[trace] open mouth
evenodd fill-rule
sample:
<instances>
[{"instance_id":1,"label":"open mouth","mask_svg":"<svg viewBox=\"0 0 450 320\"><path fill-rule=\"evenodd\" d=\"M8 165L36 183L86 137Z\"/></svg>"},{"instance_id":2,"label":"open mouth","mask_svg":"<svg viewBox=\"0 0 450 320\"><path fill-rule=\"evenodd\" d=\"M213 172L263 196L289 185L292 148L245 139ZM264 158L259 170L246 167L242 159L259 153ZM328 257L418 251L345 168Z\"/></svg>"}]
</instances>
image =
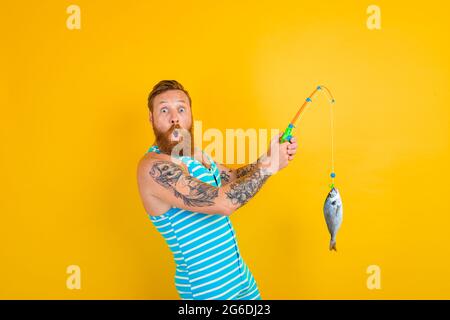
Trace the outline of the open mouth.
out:
<instances>
[{"instance_id":1,"label":"open mouth","mask_svg":"<svg viewBox=\"0 0 450 320\"><path fill-rule=\"evenodd\" d=\"M178 130L177 128L173 130L171 135L173 140L179 141L177 140L179 140L181 136L181 131L180 133L179 128Z\"/></svg>"}]
</instances>

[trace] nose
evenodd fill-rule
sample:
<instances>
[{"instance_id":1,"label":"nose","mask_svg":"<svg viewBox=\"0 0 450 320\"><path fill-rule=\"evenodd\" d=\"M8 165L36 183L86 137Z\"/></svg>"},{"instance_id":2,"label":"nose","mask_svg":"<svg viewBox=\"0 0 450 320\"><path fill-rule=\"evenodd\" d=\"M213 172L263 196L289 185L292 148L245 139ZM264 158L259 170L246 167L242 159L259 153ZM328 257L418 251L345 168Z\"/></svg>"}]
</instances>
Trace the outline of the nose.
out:
<instances>
[{"instance_id":1,"label":"nose","mask_svg":"<svg viewBox=\"0 0 450 320\"><path fill-rule=\"evenodd\" d=\"M171 114L170 121L172 125L179 124L179 118L177 112L171 112Z\"/></svg>"}]
</instances>

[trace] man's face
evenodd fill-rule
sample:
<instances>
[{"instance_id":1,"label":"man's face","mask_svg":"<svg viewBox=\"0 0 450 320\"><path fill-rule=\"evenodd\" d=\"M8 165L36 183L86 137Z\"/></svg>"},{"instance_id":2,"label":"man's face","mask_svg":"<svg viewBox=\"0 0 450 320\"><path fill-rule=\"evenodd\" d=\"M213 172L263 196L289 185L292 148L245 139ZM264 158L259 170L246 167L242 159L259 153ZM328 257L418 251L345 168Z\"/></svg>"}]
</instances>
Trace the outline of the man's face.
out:
<instances>
[{"instance_id":1,"label":"man's face","mask_svg":"<svg viewBox=\"0 0 450 320\"><path fill-rule=\"evenodd\" d=\"M185 129L191 133L191 140L192 138L192 114L191 109L187 95L182 90L169 90L156 96L153 101L153 113L150 113L150 118L158 145L161 151L166 153L170 153L173 147L183 140L182 135L179 129Z\"/></svg>"}]
</instances>

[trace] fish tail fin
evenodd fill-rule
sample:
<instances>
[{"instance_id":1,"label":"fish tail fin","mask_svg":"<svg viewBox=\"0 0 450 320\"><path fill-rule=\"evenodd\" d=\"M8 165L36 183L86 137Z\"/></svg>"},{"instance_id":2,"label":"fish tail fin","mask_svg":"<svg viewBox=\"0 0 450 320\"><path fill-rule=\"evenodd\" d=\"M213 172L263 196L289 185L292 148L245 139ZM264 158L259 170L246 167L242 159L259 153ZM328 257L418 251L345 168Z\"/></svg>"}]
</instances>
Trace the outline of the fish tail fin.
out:
<instances>
[{"instance_id":1,"label":"fish tail fin","mask_svg":"<svg viewBox=\"0 0 450 320\"><path fill-rule=\"evenodd\" d=\"M329 250L331 251L333 250L337 252L336 243L336 241L332 239L331 241L330 239L330 243Z\"/></svg>"}]
</instances>

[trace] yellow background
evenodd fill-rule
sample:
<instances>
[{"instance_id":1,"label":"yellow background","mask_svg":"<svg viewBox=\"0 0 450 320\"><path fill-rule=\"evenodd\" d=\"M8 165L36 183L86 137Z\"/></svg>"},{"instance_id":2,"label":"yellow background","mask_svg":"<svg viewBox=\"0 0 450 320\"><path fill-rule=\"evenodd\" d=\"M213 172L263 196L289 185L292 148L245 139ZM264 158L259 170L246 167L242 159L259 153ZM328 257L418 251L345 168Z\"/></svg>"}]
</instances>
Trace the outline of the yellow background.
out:
<instances>
[{"instance_id":1,"label":"yellow background","mask_svg":"<svg viewBox=\"0 0 450 320\"><path fill-rule=\"evenodd\" d=\"M7 299L179 299L173 283L174 265L165 242L148 219L139 199L136 180L136 164L153 140L145 101L153 85L163 79L177 79L191 94L195 119L202 120L204 128L284 128L304 98L319 84L327 85L336 97L335 122L336 183L344 200L344 222L337 238L338 253L328 252L328 236L321 208L329 187L330 141L329 107L324 96L317 97L295 131L300 141L299 155L289 167L270 179L255 199L231 216L243 256L255 276L263 299L337 299L450 298L449 191L449 6L443 1L228 1L77 1L10 1L2 6L0 23L1 47L0 208L0 298ZM368 30L366 8L373 3L381 8L382 30ZM66 268L70 265L81 266L81 290L66 289ZM81 30L66 29L67 7L73 3L81 7ZM368 265L381 267L381 290L369 290L366 285Z\"/></svg>"}]
</instances>

